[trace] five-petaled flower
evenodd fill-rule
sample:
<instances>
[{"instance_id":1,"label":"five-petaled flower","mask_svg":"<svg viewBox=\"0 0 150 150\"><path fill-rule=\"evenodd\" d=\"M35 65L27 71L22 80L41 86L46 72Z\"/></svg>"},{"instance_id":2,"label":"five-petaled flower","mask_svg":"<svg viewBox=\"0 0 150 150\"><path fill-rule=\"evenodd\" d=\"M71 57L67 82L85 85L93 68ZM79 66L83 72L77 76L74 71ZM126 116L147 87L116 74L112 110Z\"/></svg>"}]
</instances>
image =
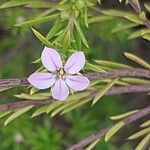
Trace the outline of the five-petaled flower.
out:
<instances>
[{"instance_id":1,"label":"five-petaled flower","mask_svg":"<svg viewBox=\"0 0 150 150\"><path fill-rule=\"evenodd\" d=\"M76 74L84 67L85 63L85 57L83 52L76 52L71 55L65 64L64 65L59 54L57 51L51 48L45 47L43 51L41 56L41 60L43 65L49 72L36 72L30 75L27 80L33 86L38 89L46 89L50 87L53 87L51 88L52 96L53 98L59 100L64 100L68 97L69 93L69 89L72 89L76 91L81 91L88 87L90 83L90 81L86 77Z\"/></svg>"}]
</instances>

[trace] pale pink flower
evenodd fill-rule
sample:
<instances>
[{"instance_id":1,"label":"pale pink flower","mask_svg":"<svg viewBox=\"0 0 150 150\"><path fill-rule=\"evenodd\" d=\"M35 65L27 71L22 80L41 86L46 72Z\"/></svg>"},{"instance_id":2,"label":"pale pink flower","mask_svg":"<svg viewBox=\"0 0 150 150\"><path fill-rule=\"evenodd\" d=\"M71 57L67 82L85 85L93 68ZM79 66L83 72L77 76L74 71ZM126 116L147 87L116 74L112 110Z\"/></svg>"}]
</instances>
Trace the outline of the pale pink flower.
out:
<instances>
[{"instance_id":1,"label":"pale pink flower","mask_svg":"<svg viewBox=\"0 0 150 150\"><path fill-rule=\"evenodd\" d=\"M75 91L81 91L88 87L90 83L90 81L86 77L76 74L84 67L85 63L85 57L83 52L76 52L72 54L64 65L59 54L56 50L51 48L45 47L43 51L41 56L41 60L43 65L49 72L45 73L46 72L36 72L30 75L27 80L33 86L38 89L46 89L50 87L53 87L51 88L52 96L53 98L59 100L64 100L68 97L69 93L69 89L71 89Z\"/></svg>"}]
</instances>

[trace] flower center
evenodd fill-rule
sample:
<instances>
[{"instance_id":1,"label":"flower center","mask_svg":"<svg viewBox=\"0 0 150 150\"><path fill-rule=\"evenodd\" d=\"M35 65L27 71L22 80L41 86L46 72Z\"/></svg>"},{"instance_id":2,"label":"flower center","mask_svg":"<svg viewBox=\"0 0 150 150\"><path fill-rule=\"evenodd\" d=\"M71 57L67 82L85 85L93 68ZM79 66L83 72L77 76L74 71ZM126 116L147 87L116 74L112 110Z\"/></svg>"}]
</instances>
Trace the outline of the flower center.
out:
<instances>
[{"instance_id":1,"label":"flower center","mask_svg":"<svg viewBox=\"0 0 150 150\"><path fill-rule=\"evenodd\" d=\"M57 76L60 78L65 78L66 74L66 71L65 73L64 69L61 68L61 69L57 71Z\"/></svg>"}]
</instances>

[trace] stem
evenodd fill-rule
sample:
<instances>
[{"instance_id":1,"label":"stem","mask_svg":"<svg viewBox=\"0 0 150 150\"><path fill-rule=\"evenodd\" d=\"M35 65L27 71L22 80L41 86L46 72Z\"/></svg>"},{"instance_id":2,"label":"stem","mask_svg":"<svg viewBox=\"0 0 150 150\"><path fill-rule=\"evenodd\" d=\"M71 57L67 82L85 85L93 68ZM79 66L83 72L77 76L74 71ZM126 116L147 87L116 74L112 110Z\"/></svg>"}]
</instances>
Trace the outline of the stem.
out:
<instances>
[{"instance_id":1,"label":"stem","mask_svg":"<svg viewBox=\"0 0 150 150\"><path fill-rule=\"evenodd\" d=\"M100 80L104 79L120 77L139 77L146 78L150 79L150 70L135 68L131 68L133 69L118 69L108 70L107 73L95 72L90 72L83 75L87 77L88 78L90 79L88 80L96 79L100 79ZM20 78L15 79L4 79L0 80L0 87L5 88L3 87L7 87L24 86L29 85L28 80L27 82L26 78Z\"/></svg>"},{"instance_id":2,"label":"stem","mask_svg":"<svg viewBox=\"0 0 150 150\"><path fill-rule=\"evenodd\" d=\"M138 7L136 2L134 1L136 0L128 0L129 5L130 4L137 14L138 15L140 15L142 12L141 7ZM146 19L143 19L144 23L144 25L148 28L150 28L150 20L149 22L148 18L144 18Z\"/></svg>"},{"instance_id":3,"label":"stem","mask_svg":"<svg viewBox=\"0 0 150 150\"><path fill-rule=\"evenodd\" d=\"M97 140L102 138L103 137L104 137L107 132L111 127L109 128L107 128L99 130L98 132L88 137L77 143L73 145L69 148L66 150L80 150L84 147ZM150 106L147 107L143 109L142 109L136 113L126 118L121 121L122 123L123 121L124 125L127 125L142 118L142 117L146 117L145 116L150 114Z\"/></svg>"},{"instance_id":4,"label":"stem","mask_svg":"<svg viewBox=\"0 0 150 150\"><path fill-rule=\"evenodd\" d=\"M51 98L44 100L26 100L17 102L2 104L0 106L0 111L14 110L15 109L22 108L27 106L32 105L36 106L49 104L55 101ZM129 93L148 92L150 91L150 86L148 85L127 85L129 86L113 87L104 95L116 95L125 93ZM91 98L95 96L97 93L97 91L92 91L88 96L88 97L90 96Z\"/></svg>"}]
</instances>

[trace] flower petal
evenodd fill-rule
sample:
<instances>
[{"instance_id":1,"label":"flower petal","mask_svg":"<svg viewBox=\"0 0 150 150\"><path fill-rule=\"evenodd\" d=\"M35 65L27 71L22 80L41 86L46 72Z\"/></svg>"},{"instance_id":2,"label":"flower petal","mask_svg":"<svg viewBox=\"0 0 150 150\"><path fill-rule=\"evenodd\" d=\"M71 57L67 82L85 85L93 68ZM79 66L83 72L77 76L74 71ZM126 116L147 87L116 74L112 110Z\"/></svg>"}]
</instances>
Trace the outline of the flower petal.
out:
<instances>
[{"instance_id":1,"label":"flower petal","mask_svg":"<svg viewBox=\"0 0 150 150\"><path fill-rule=\"evenodd\" d=\"M55 75L53 75L50 73L41 73L36 72L32 74L27 78L29 79L27 79L30 84L36 88L41 89L46 89L52 86L55 82Z\"/></svg>"},{"instance_id":2,"label":"flower petal","mask_svg":"<svg viewBox=\"0 0 150 150\"><path fill-rule=\"evenodd\" d=\"M83 52L77 52L73 54L72 54L67 61L64 67L65 71L70 74L74 74L77 73L84 67L85 63L85 56Z\"/></svg>"},{"instance_id":3,"label":"flower petal","mask_svg":"<svg viewBox=\"0 0 150 150\"><path fill-rule=\"evenodd\" d=\"M68 97L69 93L69 89L66 84L64 80L60 79L58 80L57 80L53 88L52 89L52 97L55 99L60 100L64 100Z\"/></svg>"},{"instance_id":4,"label":"flower petal","mask_svg":"<svg viewBox=\"0 0 150 150\"><path fill-rule=\"evenodd\" d=\"M77 76L73 75L75 76L67 76L66 78L66 82L68 86L72 89L76 90L77 91L81 91L88 87L90 83L90 81L88 80L89 79L83 76Z\"/></svg>"},{"instance_id":5,"label":"flower petal","mask_svg":"<svg viewBox=\"0 0 150 150\"><path fill-rule=\"evenodd\" d=\"M59 54L56 50L51 48L45 47L43 51L41 56L41 60L43 64L44 67L50 71L54 72L55 71L61 68L62 68L62 62L61 58Z\"/></svg>"}]
</instances>

